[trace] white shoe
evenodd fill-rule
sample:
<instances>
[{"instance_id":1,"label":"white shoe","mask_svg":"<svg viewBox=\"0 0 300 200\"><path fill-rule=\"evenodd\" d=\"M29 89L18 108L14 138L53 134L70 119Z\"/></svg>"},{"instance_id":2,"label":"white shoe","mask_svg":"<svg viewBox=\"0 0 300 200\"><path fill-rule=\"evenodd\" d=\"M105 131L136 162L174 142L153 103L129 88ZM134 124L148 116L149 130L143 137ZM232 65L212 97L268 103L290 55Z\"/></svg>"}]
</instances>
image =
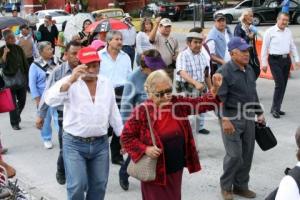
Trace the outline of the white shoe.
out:
<instances>
[{"instance_id":1,"label":"white shoe","mask_svg":"<svg viewBox=\"0 0 300 200\"><path fill-rule=\"evenodd\" d=\"M51 141L44 141L44 147L47 149L52 149L53 147L53 145Z\"/></svg>"}]
</instances>

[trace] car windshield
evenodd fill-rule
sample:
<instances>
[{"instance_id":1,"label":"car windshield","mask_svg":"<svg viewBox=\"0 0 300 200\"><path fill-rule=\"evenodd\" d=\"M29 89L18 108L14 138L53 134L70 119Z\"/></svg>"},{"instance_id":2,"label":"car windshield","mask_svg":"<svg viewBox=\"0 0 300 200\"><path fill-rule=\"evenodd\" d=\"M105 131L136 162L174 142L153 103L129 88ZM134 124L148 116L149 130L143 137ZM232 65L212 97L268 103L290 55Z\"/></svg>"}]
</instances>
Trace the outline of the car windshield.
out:
<instances>
[{"instance_id":1,"label":"car windshield","mask_svg":"<svg viewBox=\"0 0 300 200\"><path fill-rule=\"evenodd\" d=\"M71 14L68 13L63 11L56 11L52 12L47 13L53 17L63 16L67 16Z\"/></svg>"},{"instance_id":2,"label":"car windshield","mask_svg":"<svg viewBox=\"0 0 300 200\"><path fill-rule=\"evenodd\" d=\"M122 11L116 10L118 11L111 11L103 12L101 13L105 15L109 18L112 18L123 17L124 13Z\"/></svg>"}]
</instances>

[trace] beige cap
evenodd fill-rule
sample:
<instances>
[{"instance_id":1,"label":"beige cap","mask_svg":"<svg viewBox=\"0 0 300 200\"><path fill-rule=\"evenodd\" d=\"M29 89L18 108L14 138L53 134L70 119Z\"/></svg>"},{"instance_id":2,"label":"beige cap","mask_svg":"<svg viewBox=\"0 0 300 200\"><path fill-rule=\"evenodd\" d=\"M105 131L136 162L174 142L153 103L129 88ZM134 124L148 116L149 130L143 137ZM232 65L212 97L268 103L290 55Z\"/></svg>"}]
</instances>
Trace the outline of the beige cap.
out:
<instances>
[{"instance_id":1,"label":"beige cap","mask_svg":"<svg viewBox=\"0 0 300 200\"><path fill-rule=\"evenodd\" d=\"M205 38L205 35L202 33L193 32L189 32L186 37L188 38L192 38L203 39Z\"/></svg>"},{"instance_id":2,"label":"beige cap","mask_svg":"<svg viewBox=\"0 0 300 200\"><path fill-rule=\"evenodd\" d=\"M172 26L172 21L168 18L163 18L162 20L161 18L160 25L165 26Z\"/></svg>"}]
</instances>

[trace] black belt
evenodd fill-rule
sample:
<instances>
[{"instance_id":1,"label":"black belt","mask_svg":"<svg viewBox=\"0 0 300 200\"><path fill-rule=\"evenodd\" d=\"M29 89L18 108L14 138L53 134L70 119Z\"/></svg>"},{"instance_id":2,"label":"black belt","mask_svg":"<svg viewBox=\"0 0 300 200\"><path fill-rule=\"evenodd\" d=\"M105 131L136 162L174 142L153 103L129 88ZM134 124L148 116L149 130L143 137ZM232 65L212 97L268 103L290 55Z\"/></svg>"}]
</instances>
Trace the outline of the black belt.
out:
<instances>
[{"instance_id":1,"label":"black belt","mask_svg":"<svg viewBox=\"0 0 300 200\"><path fill-rule=\"evenodd\" d=\"M78 136L75 136L68 133L65 133L73 137L74 138L86 143L90 143L103 138L106 137L107 137L107 135L92 137L88 137L86 138Z\"/></svg>"},{"instance_id":2,"label":"black belt","mask_svg":"<svg viewBox=\"0 0 300 200\"><path fill-rule=\"evenodd\" d=\"M285 59L289 57L289 54L284 54L280 55L276 54L270 54L269 56L273 58L279 59L277 58L284 59Z\"/></svg>"},{"instance_id":3,"label":"black belt","mask_svg":"<svg viewBox=\"0 0 300 200\"><path fill-rule=\"evenodd\" d=\"M136 46L132 45L123 45L123 47L129 47L134 48Z\"/></svg>"}]
</instances>

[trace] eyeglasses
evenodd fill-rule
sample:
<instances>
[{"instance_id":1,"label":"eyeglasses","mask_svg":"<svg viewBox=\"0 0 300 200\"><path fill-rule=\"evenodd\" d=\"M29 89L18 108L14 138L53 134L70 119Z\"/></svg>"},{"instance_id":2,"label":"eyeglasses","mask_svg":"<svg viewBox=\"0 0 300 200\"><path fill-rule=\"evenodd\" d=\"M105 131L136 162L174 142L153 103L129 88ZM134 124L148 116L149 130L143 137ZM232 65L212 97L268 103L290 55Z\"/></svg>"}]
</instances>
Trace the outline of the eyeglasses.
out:
<instances>
[{"instance_id":1,"label":"eyeglasses","mask_svg":"<svg viewBox=\"0 0 300 200\"><path fill-rule=\"evenodd\" d=\"M161 98L167 95L171 95L172 93L172 88L168 88L168 89L156 92L154 94L157 98Z\"/></svg>"}]
</instances>

